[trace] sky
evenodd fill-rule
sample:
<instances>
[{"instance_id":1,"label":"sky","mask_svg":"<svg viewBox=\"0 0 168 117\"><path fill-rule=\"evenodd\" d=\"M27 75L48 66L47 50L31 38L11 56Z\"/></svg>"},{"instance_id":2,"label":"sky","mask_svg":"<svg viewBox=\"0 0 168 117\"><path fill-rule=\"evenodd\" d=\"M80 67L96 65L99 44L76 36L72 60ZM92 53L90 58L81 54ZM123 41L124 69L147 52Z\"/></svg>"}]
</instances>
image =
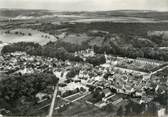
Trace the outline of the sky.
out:
<instances>
[{"instance_id":1,"label":"sky","mask_svg":"<svg viewBox=\"0 0 168 117\"><path fill-rule=\"evenodd\" d=\"M164 11L168 11L168 0L0 0L0 8L8 8L27 9L46 9L60 11L98 11L115 10L131 10L129 9L137 10L153 10Z\"/></svg>"}]
</instances>

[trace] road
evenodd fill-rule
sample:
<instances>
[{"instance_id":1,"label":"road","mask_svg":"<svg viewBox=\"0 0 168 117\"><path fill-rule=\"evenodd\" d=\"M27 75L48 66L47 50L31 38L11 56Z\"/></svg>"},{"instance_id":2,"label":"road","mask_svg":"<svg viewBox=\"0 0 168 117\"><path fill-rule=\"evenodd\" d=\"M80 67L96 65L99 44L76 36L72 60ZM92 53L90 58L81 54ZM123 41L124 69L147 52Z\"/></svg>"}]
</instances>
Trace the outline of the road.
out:
<instances>
[{"instance_id":1,"label":"road","mask_svg":"<svg viewBox=\"0 0 168 117\"><path fill-rule=\"evenodd\" d=\"M146 84L148 83L149 80L150 81L152 75L156 74L156 73L165 69L168 67L168 65L167 65L163 67L162 67L159 69L155 71L150 73L151 74L148 74L140 81L139 86L141 84L143 80L146 80L147 81Z\"/></svg>"},{"instance_id":2,"label":"road","mask_svg":"<svg viewBox=\"0 0 168 117\"><path fill-rule=\"evenodd\" d=\"M58 93L58 84L60 83L57 83L55 87L55 89L53 95L52 101L50 107L49 113L48 117L52 117L54 109L55 103L56 98Z\"/></svg>"},{"instance_id":3,"label":"road","mask_svg":"<svg viewBox=\"0 0 168 117\"><path fill-rule=\"evenodd\" d=\"M168 66L168 65L166 66L165 66L149 74L152 75L153 75L160 71L161 71L167 68Z\"/></svg>"}]
</instances>

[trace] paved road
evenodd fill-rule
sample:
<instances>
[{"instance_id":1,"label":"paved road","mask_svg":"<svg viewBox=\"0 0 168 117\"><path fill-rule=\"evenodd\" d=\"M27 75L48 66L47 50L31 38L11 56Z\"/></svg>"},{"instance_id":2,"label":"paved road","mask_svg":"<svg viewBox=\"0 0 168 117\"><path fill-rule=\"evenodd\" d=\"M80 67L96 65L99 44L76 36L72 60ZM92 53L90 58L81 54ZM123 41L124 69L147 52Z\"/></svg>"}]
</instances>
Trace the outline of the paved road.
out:
<instances>
[{"instance_id":1,"label":"paved road","mask_svg":"<svg viewBox=\"0 0 168 117\"><path fill-rule=\"evenodd\" d=\"M56 98L58 93L58 84L60 83L57 83L54 91L52 101L50 107L49 113L48 117L52 117L54 109L55 103Z\"/></svg>"},{"instance_id":2,"label":"paved road","mask_svg":"<svg viewBox=\"0 0 168 117\"><path fill-rule=\"evenodd\" d=\"M166 66L165 66L151 73L150 75L153 75L160 71L161 71L167 68L168 66L168 65Z\"/></svg>"}]
</instances>

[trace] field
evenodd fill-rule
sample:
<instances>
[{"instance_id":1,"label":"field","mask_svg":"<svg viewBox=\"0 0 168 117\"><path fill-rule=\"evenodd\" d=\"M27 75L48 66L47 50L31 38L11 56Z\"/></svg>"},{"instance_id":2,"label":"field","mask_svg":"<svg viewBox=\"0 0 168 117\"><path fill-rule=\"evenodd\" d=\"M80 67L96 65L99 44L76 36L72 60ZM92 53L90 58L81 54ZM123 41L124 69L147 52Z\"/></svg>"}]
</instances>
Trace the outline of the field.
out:
<instances>
[{"instance_id":1,"label":"field","mask_svg":"<svg viewBox=\"0 0 168 117\"><path fill-rule=\"evenodd\" d=\"M10 33L5 33L5 31L3 30L0 31L0 41L7 43L12 43L24 41L25 42L34 42L39 43L43 45L50 41L56 41L57 39L53 36L46 33L41 32L36 30L28 29L13 29L15 30L10 30Z\"/></svg>"},{"instance_id":2,"label":"field","mask_svg":"<svg viewBox=\"0 0 168 117\"><path fill-rule=\"evenodd\" d=\"M71 34L62 39L62 41L70 43L75 44L81 45L83 41L84 42L85 42L91 38L85 34L76 35L74 34L75 35Z\"/></svg>"},{"instance_id":3,"label":"field","mask_svg":"<svg viewBox=\"0 0 168 117\"><path fill-rule=\"evenodd\" d=\"M89 19L85 19L75 20L71 22L75 22L82 23L83 22L84 23L99 22L117 22L115 23L119 22L126 23L132 23L130 22L134 23L138 22L145 23L153 22L153 23L157 22L156 23L161 21L156 21L153 19L148 18L144 18L130 17L113 17L111 18L104 18L98 19L100 18L94 19L95 18ZM165 20L164 22L166 22Z\"/></svg>"},{"instance_id":4,"label":"field","mask_svg":"<svg viewBox=\"0 0 168 117\"><path fill-rule=\"evenodd\" d=\"M85 97L77 101L70 104L65 110L61 112L56 112L55 110L54 116L77 116L75 117L82 116L88 117L93 116L100 117L105 116L109 117L113 115L114 113L112 108L110 112L102 109L100 109L95 106L91 104L86 104L88 103L84 102L92 96L91 94L88 95ZM110 109L111 108L107 109L110 110Z\"/></svg>"},{"instance_id":5,"label":"field","mask_svg":"<svg viewBox=\"0 0 168 117\"><path fill-rule=\"evenodd\" d=\"M99 117L107 115L111 115L111 113L108 113L101 110L93 105L86 104L85 102L81 103L82 102L74 102L76 103L72 103L71 106L70 104L66 110L58 114L59 113L54 113L54 116L87 116L85 117L90 116L97 116Z\"/></svg>"}]
</instances>

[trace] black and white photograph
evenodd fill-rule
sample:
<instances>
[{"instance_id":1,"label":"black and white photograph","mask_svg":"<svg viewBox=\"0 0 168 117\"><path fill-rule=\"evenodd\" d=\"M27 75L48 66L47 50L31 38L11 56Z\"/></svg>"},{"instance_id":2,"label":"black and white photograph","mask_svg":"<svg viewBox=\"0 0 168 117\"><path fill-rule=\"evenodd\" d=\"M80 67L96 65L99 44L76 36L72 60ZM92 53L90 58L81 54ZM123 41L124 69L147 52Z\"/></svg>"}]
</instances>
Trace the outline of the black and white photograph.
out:
<instances>
[{"instance_id":1,"label":"black and white photograph","mask_svg":"<svg viewBox=\"0 0 168 117\"><path fill-rule=\"evenodd\" d=\"M0 0L0 117L15 116L32 117L168 117L168 0Z\"/></svg>"}]
</instances>

